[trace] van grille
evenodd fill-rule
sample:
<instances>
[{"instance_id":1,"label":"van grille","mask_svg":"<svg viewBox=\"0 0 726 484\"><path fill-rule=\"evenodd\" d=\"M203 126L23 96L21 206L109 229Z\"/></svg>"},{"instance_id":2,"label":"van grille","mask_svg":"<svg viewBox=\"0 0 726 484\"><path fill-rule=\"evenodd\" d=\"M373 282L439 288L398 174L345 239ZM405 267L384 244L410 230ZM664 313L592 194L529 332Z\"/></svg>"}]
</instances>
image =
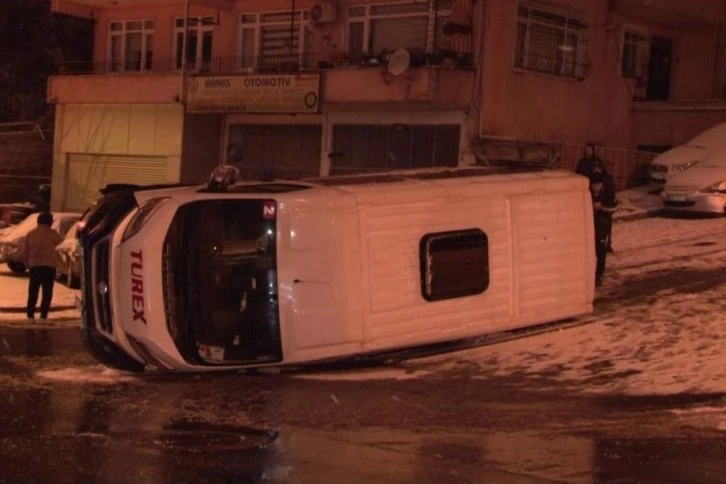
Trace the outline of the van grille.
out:
<instances>
[{"instance_id":1,"label":"van grille","mask_svg":"<svg viewBox=\"0 0 726 484\"><path fill-rule=\"evenodd\" d=\"M110 244L108 240L103 240L93 247L93 258L94 262L93 267L95 271L91 286L89 291L93 296L96 319L99 329L111 334L113 333L112 312L110 295L111 291L110 272Z\"/></svg>"}]
</instances>

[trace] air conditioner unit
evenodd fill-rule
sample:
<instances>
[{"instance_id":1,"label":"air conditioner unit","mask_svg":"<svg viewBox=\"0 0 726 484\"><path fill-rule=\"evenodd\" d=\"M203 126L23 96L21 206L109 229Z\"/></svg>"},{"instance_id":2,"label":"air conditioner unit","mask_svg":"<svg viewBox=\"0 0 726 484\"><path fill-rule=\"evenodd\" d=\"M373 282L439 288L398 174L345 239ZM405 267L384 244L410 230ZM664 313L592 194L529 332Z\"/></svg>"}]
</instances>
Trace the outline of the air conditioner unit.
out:
<instances>
[{"instance_id":1,"label":"air conditioner unit","mask_svg":"<svg viewBox=\"0 0 726 484\"><path fill-rule=\"evenodd\" d=\"M318 24L335 22L336 16L336 5L331 1L323 1L325 2L320 2L312 6L310 10L309 16L312 22Z\"/></svg>"}]
</instances>

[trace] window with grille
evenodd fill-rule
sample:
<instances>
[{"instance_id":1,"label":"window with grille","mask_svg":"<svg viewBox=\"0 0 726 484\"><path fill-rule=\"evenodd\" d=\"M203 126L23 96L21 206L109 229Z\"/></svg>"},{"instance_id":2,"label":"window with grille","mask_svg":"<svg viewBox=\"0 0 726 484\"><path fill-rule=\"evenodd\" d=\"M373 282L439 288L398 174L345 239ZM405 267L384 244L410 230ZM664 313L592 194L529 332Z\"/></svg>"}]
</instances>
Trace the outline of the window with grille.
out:
<instances>
[{"instance_id":1,"label":"window with grille","mask_svg":"<svg viewBox=\"0 0 726 484\"><path fill-rule=\"evenodd\" d=\"M414 53L414 61L417 55L436 52L450 48L450 36L443 34L443 27L450 18L450 1L442 0L430 0L404 3L352 6L348 8L347 41L347 53L354 62L366 56L380 56L402 47Z\"/></svg>"},{"instance_id":2,"label":"window with grille","mask_svg":"<svg viewBox=\"0 0 726 484\"><path fill-rule=\"evenodd\" d=\"M240 18L241 24L239 53L240 51L240 68L257 68L273 70L277 68L302 67L312 67L312 40L307 11L268 12L257 14L242 14Z\"/></svg>"},{"instance_id":3,"label":"window with grille","mask_svg":"<svg viewBox=\"0 0 726 484\"><path fill-rule=\"evenodd\" d=\"M187 35L186 48L186 56L187 69L190 71L207 72L211 70L212 55L213 33L215 22L214 17L189 17L187 26L185 28L185 23L183 18L176 19L175 26L175 67L181 70L184 46L184 40L185 32Z\"/></svg>"},{"instance_id":4,"label":"window with grille","mask_svg":"<svg viewBox=\"0 0 726 484\"><path fill-rule=\"evenodd\" d=\"M516 67L559 76L581 79L586 78L588 66L588 40L589 28L586 22L575 16L553 12L532 6L520 5L518 9L518 16L514 65Z\"/></svg>"},{"instance_id":5,"label":"window with grille","mask_svg":"<svg viewBox=\"0 0 726 484\"><path fill-rule=\"evenodd\" d=\"M153 57L153 44L154 24L153 20L131 20L127 21L110 21L109 26L109 69L114 72L123 71L144 71L151 70Z\"/></svg>"},{"instance_id":6,"label":"window with grille","mask_svg":"<svg viewBox=\"0 0 726 484\"><path fill-rule=\"evenodd\" d=\"M649 58L650 40L646 32L629 28L625 28L623 35L623 40L621 66L621 76L639 79L646 78Z\"/></svg>"}]
</instances>

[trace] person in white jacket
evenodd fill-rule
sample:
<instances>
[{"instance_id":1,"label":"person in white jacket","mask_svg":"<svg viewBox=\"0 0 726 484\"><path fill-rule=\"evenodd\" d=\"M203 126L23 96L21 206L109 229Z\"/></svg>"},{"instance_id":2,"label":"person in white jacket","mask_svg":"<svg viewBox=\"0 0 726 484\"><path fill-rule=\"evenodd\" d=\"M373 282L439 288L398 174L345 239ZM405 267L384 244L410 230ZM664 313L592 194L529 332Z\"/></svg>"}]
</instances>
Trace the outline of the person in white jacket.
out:
<instances>
[{"instance_id":1,"label":"person in white jacket","mask_svg":"<svg viewBox=\"0 0 726 484\"><path fill-rule=\"evenodd\" d=\"M62 240L60 234L51 227L53 220L52 213L42 212L37 216L37 227L29 232L25 239L23 249L24 261L30 272L27 304L27 311L28 323L35 322L34 316L39 292L42 287L42 296L40 308L41 323L47 323L48 314L51 304L56 273L57 259L55 248Z\"/></svg>"}]
</instances>

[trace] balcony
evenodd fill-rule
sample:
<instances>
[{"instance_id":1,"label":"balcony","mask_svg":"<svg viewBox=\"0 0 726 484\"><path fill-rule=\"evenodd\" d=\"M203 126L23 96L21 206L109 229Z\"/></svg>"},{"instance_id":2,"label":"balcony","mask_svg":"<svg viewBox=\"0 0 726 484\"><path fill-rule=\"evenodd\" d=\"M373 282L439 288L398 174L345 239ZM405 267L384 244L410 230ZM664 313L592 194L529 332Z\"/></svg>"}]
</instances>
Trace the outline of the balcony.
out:
<instances>
[{"instance_id":1,"label":"balcony","mask_svg":"<svg viewBox=\"0 0 726 484\"><path fill-rule=\"evenodd\" d=\"M392 73L387 68L391 54L377 56L351 55L339 53L248 57L217 57L189 64L186 71L191 74L232 75L259 74L290 74L306 72L320 72L325 103L395 102L426 102L450 106L467 106L473 88L474 74L471 54L443 50L435 53L411 52L406 63ZM58 66L58 74L51 77L48 90L48 101L55 103L166 103L178 101L182 84L181 73L174 59L150 60L143 61L111 62L65 62Z\"/></svg>"}]
</instances>

